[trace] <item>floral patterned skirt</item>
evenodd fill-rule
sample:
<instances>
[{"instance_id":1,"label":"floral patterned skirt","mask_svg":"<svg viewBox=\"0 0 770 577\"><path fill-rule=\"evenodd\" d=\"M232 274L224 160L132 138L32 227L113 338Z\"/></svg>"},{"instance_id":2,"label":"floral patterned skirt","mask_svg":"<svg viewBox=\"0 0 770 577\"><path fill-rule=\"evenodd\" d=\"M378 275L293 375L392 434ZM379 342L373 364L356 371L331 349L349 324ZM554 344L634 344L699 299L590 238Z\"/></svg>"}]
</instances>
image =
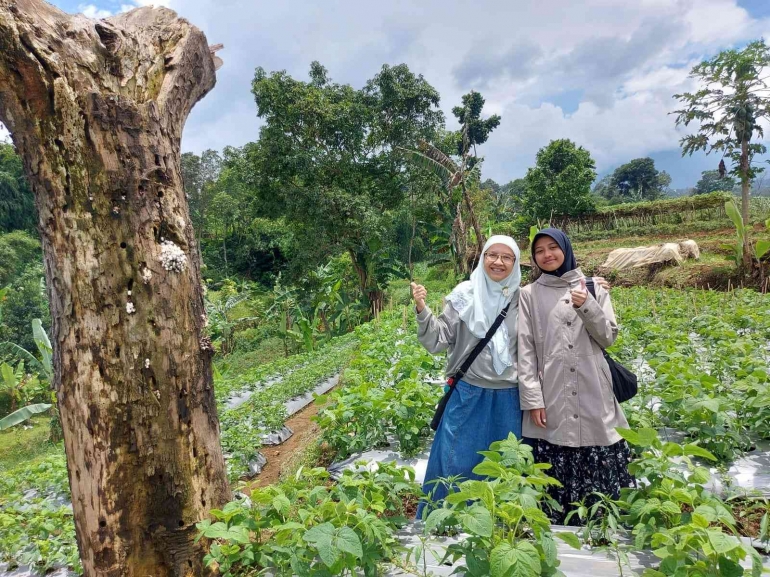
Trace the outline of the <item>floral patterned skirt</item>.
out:
<instances>
[{"instance_id":1,"label":"floral patterned skirt","mask_svg":"<svg viewBox=\"0 0 770 577\"><path fill-rule=\"evenodd\" d=\"M628 465L632 460L630 448L624 439L610 446L571 447L552 444L541 439L527 439L528 443L532 445L535 461L549 464L553 467L545 472L560 481L562 487L550 487L548 491L550 496L562 506L563 512L553 510L550 516L553 523L564 524L567 514L575 507L570 504L584 500L587 506L591 506L597 499L590 493L599 492L615 499L619 499L621 487L635 487L635 479L628 473ZM569 522L570 526L580 524L578 517L574 514Z\"/></svg>"}]
</instances>

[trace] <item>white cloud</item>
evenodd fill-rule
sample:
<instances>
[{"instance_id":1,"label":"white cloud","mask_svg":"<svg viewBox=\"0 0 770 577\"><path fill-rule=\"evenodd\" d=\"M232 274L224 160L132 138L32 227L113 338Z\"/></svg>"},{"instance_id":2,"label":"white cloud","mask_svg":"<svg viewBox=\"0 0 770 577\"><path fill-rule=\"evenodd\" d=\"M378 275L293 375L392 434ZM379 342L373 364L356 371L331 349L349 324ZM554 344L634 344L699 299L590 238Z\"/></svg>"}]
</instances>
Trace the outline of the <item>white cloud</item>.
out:
<instances>
[{"instance_id":1,"label":"white cloud","mask_svg":"<svg viewBox=\"0 0 770 577\"><path fill-rule=\"evenodd\" d=\"M10 142L10 134L7 129L6 129L2 123L0 123L0 142L1 142L5 143Z\"/></svg>"},{"instance_id":2,"label":"white cloud","mask_svg":"<svg viewBox=\"0 0 770 577\"><path fill-rule=\"evenodd\" d=\"M91 0L90 6L133 7L153 4L171 7L204 31L210 44L222 42L224 66L217 72L217 86L193 111L184 134L183 148L192 151L242 144L258 139L259 122L250 88L255 66L271 71L284 70L296 78L306 78L311 60L320 60L334 80L360 87L385 64L405 63L422 75L439 91L450 128L457 127L450 110L468 90L478 89L488 101L484 112L502 114L502 123L479 152L485 156L485 175L502 181L521 176L533 163L537 149L553 139L569 137L590 149L601 171L638 156L677 148L682 134L669 113L678 105L671 95L694 87L687 74L694 64L720 51L770 34L770 18L755 19L734 0L640 0L631 3L612 0L527 0L515 3L508 0L425 0L419 3L403 1L290 0L268 3L239 0ZM564 101L572 112L567 114L550 100Z\"/></svg>"},{"instance_id":3,"label":"white cloud","mask_svg":"<svg viewBox=\"0 0 770 577\"><path fill-rule=\"evenodd\" d=\"M79 4L78 9L81 13L89 18L96 19L101 19L106 18L112 15L112 12L108 10L99 8L93 4Z\"/></svg>"}]
</instances>

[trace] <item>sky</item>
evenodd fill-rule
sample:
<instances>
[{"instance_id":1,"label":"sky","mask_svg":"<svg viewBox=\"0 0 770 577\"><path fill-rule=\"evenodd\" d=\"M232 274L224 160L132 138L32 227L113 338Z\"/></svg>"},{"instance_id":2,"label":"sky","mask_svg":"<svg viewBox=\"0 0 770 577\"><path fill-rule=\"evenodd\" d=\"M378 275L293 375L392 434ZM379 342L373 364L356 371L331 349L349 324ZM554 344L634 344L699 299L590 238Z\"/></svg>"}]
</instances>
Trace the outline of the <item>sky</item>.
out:
<instances>
[{"instance_id":1,"label":"sky","mask_svg":"<svg viewBox=\"0 0 770 577\"><path fill-rule=\"evenodd\" d=\"M311 61L321 61L333 80L360 87L384 65L404 63L438 89L449 128L457 128L450 111L467 91L478 90L486 99L485 114L500 113L503 121L478 152L485 157L482 176L502 183L524 176L539 149L555 139L569 138L591 151L600 176L634 158L649 156L672 175L674 188L692 187L703 170L716 169L719 157L702 155L682 158L677 144L686 131L676 127L672 113L678 105L671 95L696 88L689 74L692 66L726 48L740 47L752 40L770 36L770 0L493 0L457 1L284 0L277 2L230 0L52 0L61 9L99 18L140 5L165 5L204 30L210 44L223 43L224 66L217 73L217 87L194 108L185 129L182 150L195 152L245 144L258 138L260 123L250 88L256 66L272 71L282 70L306 80Z\"/></svg>"}]
</instances>

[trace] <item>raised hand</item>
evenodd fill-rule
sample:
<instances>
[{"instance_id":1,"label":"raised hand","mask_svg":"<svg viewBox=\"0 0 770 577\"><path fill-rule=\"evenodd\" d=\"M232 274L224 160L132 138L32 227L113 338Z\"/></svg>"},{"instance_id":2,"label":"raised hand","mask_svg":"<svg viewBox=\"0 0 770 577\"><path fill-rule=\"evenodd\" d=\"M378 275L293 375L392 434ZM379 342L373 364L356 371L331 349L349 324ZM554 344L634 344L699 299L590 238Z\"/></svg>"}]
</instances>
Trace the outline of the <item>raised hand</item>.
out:
<instances>
[{"instance_id":1,"label":"raised hand","mask_svg":"<svg viewBox=\"0 0 770 577\"><path fill-rule=\"evenodd\" d=\"M594 277L594 282L602 286L605 290L609 291L611 288L611 284L603 277Z\"/></svg>"},{"instance_id":2,"label":"raised hand","mask_svg":"<svg viewBox=\"0 0 770 577\"><path fill-rule=\"evenodd\" d=\"M425 307L425 300L427 296L427 289L423 285L419 285L413 282L412 281L411 286L413 299L414 299L417 312L420 313Z\"/></svg>"},{"instance_id":3,"label":"raised hand","mask_svg":"<svg viewBox=\"0 0 770 577\"><path fill-rule=\"evenodd\" d=\"M571 295L572 299L573 307L578 308L582 306L585 302L588 294L587 288L584 279L581 279L581 287L576 289L571 290Z\"/></svg>"}]
</instances>

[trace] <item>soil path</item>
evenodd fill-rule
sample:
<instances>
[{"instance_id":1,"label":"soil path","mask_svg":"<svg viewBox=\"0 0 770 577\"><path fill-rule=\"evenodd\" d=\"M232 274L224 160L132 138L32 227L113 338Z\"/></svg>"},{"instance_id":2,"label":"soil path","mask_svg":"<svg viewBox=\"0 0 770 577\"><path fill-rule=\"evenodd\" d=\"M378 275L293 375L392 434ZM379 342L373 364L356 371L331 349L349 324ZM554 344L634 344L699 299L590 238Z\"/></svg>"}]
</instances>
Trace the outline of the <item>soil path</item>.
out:
<instances>
[{"instance_id":1,"label":"soil path","mask_svg":"<svg viewBox=\"0 0 770 577\"><path fill-rule=\"evenodd\" d=\"M318 406L313 402L287 420L285 424L293 430L293 435L286 441L280 445L263 447L262 452L268 461L259 475L249 485L249 490L275 483L279 480L285 464L296 456L297 452L302 450L317 439L320 434L320 427L310 419L318 413Z\"/></svg>"}]
</instances>

